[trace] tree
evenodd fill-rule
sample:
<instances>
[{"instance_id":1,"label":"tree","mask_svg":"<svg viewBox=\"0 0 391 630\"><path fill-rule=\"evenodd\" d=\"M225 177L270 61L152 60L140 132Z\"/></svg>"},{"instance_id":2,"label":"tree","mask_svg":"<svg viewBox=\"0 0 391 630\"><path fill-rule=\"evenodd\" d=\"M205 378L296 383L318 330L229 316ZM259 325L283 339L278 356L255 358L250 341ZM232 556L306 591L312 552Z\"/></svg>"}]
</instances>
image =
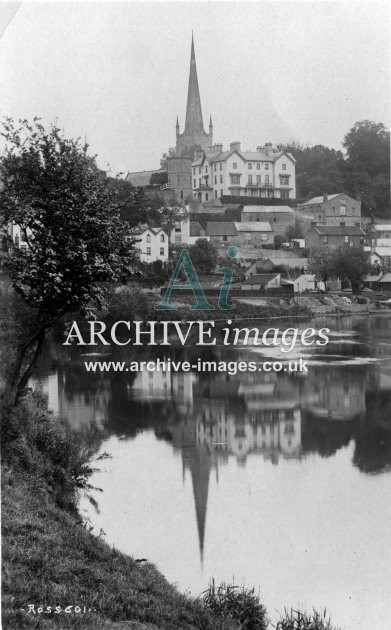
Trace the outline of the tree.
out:
<instances>
[{"instance_id":1,"label":"tree","mask_svg":"<svg viewBox=\"0 0 391 630\"><path fill-rule=\"evenodd\" d=\"M94 158L88 155L88 145L64 137L60 129L53 124L47 132L36 117L31 125L25 119L17 124L9 117L4 124L5 151L0 160L0 176L2 183L0 194L0 220L3 225L14 224L19 227L27 244L27 249L14 248L9 260L8 268L14 289L32 309L33 324L18 344L15 360L6 385L6 403L16 403L18 394L26 385L40 354L47 333L64 315L75 312L87 313L92 305L101 305L104 300L104 288L101 283L122 281L129 275L133 257L132 242L127 239L119 214L118 204L105 176L97 167Z\"/></svg>"},{"instance_id":2,"label":"tree","mask_svg":"<svg viewBox=\"0 0 391 630\"><path fill-rule=\"evenodd\" d=\"M284 237L282 235L278 234L275 236L274 237L274 245L275 249L281 249L283 244L285 241Z\"/></svg>"},{"instance_id":3,"label":"tree","mask_svg":"<svg viewBox=\"0 0 391 630\"><path fill-rule=\"evenodd\" d=\"M292 225L288 226L285 233L286 235L286 240L289 241L296 239L300 239L303 238L303 235L301 227L297 225Z\"/></svg>"},{"instance_id":4,"label":"tree","mask_svg":"<svg viewBox=\"0 0 391 630\"><path fill-rule=\"evenodd\" d=\"M364 276L369 273L371 267L368 253L364 251L362 247L342 246L333 252L333 271L335 276L350 281L352 288L352 292L355 294L360 294L362 282Z\"/></svg>"},{"instance_id":5,"label":"tree","mask_svg":"<svg viewBox=\"0 0 391 630\"><path fill-rule=\"evenodd\" d=\"M162 196L156 196L150 197L146 195L145 190L143 187L135 188L122 180L116 180L110 179L110 187L116 192L118 199L121 219L126 225L128 229L132 229L141 225L146 224L152 227L164 227L171 231L176 221L185 216L185 210L175 203L171 204L167 204Z\"/></svg>"},{"instance_id":6,"label":"tree","mask_svg":"<svg viewBox=\"0 0 391 630\"><path fill-rule=\"evenodd\" d=\"M176 149L173 147L169 147L168 152L163 153L163 154L160 160L160 166L161 170L167 170L168 166L168 158L175 157L176 155Z\"/></svg>"},{"instance_id":7,"label":"tree","mask_svg":"<svg viewBox=\"0 0 391 630\"><path fill-rule=\"evenodd\" d=\"M309 252L308 261L308 271L315 275L316 279L323 281L327 290L326 284L329 278L331 278L334 274L333 254L328 248L324 247Z\"/></svg>"},{"instance_id":8,"label":"tree","mask_svg":"<svg viewBox=\"0 0 391 630\"><path fill-rule=\"evenodd\" d=\"M361 195L363 213L369 216L389 217L390 213L390 133L382 123L376 123L368 120L364 120L356 123L353 127L345 136L342 144L346 150L346 159L343 167L347 191L353 196Z\"/></svg>"},{"instance_id":9,"label":"tree","mask_svg":"<svg viewBox=\"0 0 391 630\"><path fill-rule=\"evenodd\" d=\"M196 270L205 273L209 273L215 269L218 258L218 253L215 247L206 239L198 239L196 243L192 246L189 249L190 256Z\"/></svg>"}]
</instances>

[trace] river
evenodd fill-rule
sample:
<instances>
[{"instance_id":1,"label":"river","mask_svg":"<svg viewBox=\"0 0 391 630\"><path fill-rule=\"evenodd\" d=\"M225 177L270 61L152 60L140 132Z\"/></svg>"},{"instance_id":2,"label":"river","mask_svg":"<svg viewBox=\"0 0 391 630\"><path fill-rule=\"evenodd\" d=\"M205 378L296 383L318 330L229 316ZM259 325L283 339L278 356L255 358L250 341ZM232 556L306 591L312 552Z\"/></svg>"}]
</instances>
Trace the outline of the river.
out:
<instances>
[{"instance_id":1,"label":"river","mask_svg":"<svg viewBox=\"0 0 391 630\"><path fill-rule=\"evenodd\" d=\"M98 454L107 453L112 457L102 460L90 483L104 490L82 498L79 511L108 543L137 558L146 558L183 591L198 594L206 588L210 578L255 587L274 622L285 607L326 608L335 624L346 630L383 629L391 609L391 318L388 314L320 319L300 323L300 327L331 328L330 342L324 347L297 347L293 357L307 360L308 373L263 372L231 374L167 373L86 373L82 348L68 348L52 344L47 351L32 382L48 394L50 407L72 430L94 442ZM172 351L177 359L202 357L228 360L277 358L276 351L216 347L207 349L185 348ZM166 349L139 349L136 358L168 357ZM135 358L135 350L116 349L111 359Z\"/></svg>"}]
</instances>

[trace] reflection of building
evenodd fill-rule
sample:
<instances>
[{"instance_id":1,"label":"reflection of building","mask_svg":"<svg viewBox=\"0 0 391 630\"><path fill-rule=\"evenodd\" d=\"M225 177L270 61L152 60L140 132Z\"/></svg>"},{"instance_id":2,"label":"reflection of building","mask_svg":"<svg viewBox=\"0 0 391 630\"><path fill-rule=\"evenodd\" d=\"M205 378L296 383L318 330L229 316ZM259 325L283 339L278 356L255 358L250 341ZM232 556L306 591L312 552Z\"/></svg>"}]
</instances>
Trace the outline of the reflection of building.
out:
<instances>
[{"instance_id":1,"label":"reflection of building","mask_svg":"<svg viewBox=\"0 0 391 630\"><path fill-rule=\"evenodd\" d=\"M349 420L360 414L365 413L365 379L363 373L354 369L350 369L346 366L339 367L317 368L313 366L308 375L302 406L316 417L337 420Z\"/></svg>"}]
</instances>

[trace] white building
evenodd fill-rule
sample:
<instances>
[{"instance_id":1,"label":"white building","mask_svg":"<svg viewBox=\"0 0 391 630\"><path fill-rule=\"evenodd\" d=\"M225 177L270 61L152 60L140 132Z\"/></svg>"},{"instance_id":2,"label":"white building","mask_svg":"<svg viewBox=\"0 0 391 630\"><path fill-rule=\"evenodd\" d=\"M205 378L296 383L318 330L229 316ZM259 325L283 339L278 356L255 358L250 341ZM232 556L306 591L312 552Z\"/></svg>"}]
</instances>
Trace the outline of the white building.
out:
<instances>
[{"instance_id":1,"label":"white building","mask_svg":"<svg viewBox=\"0 0 391 630\"><path fill-rule=\"evenodd\" d=\"M264 147L257 147L256 152L242 151L240 142L233 142L228 151L223 151L221 144L215 145L206 151L198 152L192 164L192 184L193 196L202 202L225 195L242 196L248 196L265 199L277 198L282 199L292 199L296 197L295 174L295 158L288 152L279 151L273 148L271 143L267 143Z\"/></svg>"},{"instance_id":2,"label":"white building","mask_svg":"<svg viewBox=\"0 0 391 630\"><path fill-rule=\"evenodd\" d=\"M161 228L152 228L148 226L132 231L131 236L136 238L135 247L139 252L139 257L142 262L152 262L158 260L164 262L168 261L169 253L169 235Z\"/></svg>"}]
</instances>

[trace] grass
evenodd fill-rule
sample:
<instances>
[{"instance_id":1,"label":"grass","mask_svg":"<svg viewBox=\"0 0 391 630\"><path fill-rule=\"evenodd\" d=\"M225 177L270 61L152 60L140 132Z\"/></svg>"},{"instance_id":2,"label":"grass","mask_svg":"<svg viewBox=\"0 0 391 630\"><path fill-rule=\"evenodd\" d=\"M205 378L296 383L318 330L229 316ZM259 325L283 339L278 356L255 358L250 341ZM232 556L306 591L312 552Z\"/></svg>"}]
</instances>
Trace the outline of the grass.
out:
<instances>
[{"instance_id":1,"label":"grass","mask_svg":"<svg viewBox=\"0 0 391 630\"><path fill-rule=\"evenodd\" d=\"M265 609L253 589L211 582L201 598L193 598L180 593L151 563L140 563L116 550L91 533L76 511L79 492L89 492L89 475L93 472L94 453L84 445L81 438L68 433L48 411L43 395L30 393L15 409L3 409L1 428L2 469L2 629L7 630L32 629L137 630L265 630L269 627ZM278 624L278 630L333 630L329 622L315 612L313 617L291 612ZM79 606L82 612L63 612L67 606ZM30 605L34 605L35 614L28 612ZM57 614L54 607L61 607L61 612Z\"/></svg>"}]
</instances>

